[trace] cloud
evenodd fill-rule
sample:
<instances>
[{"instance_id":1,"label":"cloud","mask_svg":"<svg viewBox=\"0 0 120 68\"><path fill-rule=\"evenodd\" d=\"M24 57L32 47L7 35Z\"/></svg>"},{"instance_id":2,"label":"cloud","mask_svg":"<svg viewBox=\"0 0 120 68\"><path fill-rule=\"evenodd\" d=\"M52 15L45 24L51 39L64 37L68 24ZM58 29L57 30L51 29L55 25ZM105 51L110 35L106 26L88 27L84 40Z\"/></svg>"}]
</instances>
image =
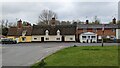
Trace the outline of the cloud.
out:
<instances>
[{"instance_id":1,"label":"cloud","mask_svg":"<svg viewBox=\"0 0 120 68\"><path fill-rule=\"evenodd\" d=\"M0 2L118 2L120 0L0 0Z\"/></svg>"},{"instance_id":2,"label":"cloud","mask_svg":"<svg viewBox=\"0 0 120 68\"><path fill-rule=\"evenodd\" d=\"M117 2L72 2L72 0L71 1L71 2L64 1L62 2L4 2L2 6L3 9L2 10L3 18L8 19L12 22L13 21L15 22L17 17L17 19L20 19L25 20L30 22L32 23L36 23L38 21L38 17L42 10L44 9L48 9L53 11L57 13L58 15L58 19L61 20L75 20L80 19L78 20L85 21L86 19L86 15L90 21L93 21L94 16L98 16L102 22L110 22L112 18L112 16L115 16L115 13L117 17L117 11L118 7L116 6L118 6Z\"/></svg>"}]
</instances>

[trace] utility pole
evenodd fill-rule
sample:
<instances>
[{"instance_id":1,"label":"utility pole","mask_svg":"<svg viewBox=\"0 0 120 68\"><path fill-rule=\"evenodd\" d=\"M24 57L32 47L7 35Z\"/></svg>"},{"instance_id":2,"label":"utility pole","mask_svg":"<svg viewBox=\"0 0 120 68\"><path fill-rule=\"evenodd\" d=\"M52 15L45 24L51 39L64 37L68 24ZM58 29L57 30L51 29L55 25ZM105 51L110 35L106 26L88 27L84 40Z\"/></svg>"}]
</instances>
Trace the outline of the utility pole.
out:
<instances>
[{"instance_id":1,"label":"utility pole","mask_svg":"<svg viewBox=\"0 0 120 68\"><path fill-rule=\"evenodd\" d=\"M103 40L104 36L104 23L102 26L102 48L104 45L104 38Z\"/></svg>"}]
</instances>

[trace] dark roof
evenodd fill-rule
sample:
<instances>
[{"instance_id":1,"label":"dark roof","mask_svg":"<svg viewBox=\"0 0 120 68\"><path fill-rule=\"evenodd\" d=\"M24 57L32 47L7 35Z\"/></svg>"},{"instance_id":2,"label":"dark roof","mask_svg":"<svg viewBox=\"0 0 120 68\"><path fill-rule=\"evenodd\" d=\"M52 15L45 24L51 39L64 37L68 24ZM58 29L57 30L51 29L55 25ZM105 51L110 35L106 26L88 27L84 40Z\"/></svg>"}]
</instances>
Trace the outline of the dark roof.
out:
<instances>
[{"instance_id":1,"label":"dark roof","mask_svg":"<svg viewBox=\"0 0 120 68\"><path fill-rule=\"evenodd\" d=\"M58 25L54 26L48 25L41 25L43 26L39 25L35 25L33 26L32 35L45 35L45 31L48 30L49 31L49 35L57 35L57 30L60 30L60 34L63 35L75 35L76 31L76 26L74 25Z\"/></svg>"},{"instance_id":2,"label":"dark roof","mask_svg":"<svg viewBox=\"0 0 120 68\"><path fill-rule=\"evenodd\" d=\"M77 27L80 28L103 28L103 25L101 24L77 24ZM118 25L116 24L104 24L104 28L118 28Z\"/></svg>"},{"instance_id":3,"label":"dark roof","mask_svg":"<svg viewBox=\"0 0 120 68\"><path fill-rule=\"evenodd\" d=\"M32 32L32 27L24 27L21 29L19 29L18 33L19 31L19 36L22 36L22 32L25 31L26 31L26 36L30 36Z\"/></svg>"},{"instance_id":4,"label":"dark roof","mask_svg":"<svg viewBox=\"0 0 120 68\"><path fill-rule=\"evenodd\" d=\"M9 28L7 36L22 36L22 33L25 29L26 31L26 36L30 36L32 32L32 27L24 27L20 28L14 27L10 27L12 28Z\"/></svg>"},{"instance_id":5,"label":"dark roof","mask_svg":"<svg viewBox=\"0 0 120 68\"><path fill-rule=\"evenodd\" d=\"M17 27L12 27L8 29L8 32L7 36L17 36Z\"/></svg>"}]
</instances>

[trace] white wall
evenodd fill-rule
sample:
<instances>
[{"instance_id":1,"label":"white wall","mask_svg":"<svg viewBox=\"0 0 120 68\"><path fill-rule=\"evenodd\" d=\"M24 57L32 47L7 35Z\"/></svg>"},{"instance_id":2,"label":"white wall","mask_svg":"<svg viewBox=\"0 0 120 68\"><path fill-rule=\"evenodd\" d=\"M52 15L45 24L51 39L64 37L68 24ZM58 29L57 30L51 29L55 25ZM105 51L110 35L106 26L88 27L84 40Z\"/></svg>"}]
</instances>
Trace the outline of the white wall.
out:
<instances>
[{"instance_id":1,"label":"white wall","mask_svg":"<svg viewBox=\"0 0 120 68\"><path fill-rule=\"evenodd\" d=\"M32 41L41 41L41 37L44 37L46 35L33 35L32 37ZM38 39L33 39L36 38Z\"/></svg>"},{"instance_id":2,"label":"white wall","mask_svg":"<svg viewBox=\"0 0 120 68\"><path fill-rule=\"evenodd\" d=\"M60 35L37 35L39 36L35 35L33 36L32 37L32 41L41 41L41 37L44 37L44 41L58 41L62 41L62 36ZM65 35L64 38L65 41L75 41L75 35ZM61 38L58 40L57 39L57 38ZM49 40L46 39L47 37L48 39ZM38 39L33 39L36 38ZM72 38L72 39L71 40L71 38Z\"/></svg>"},{"instance_id":3,"label":"white wall","mask_svg":"<svg viewBox=\"0 0 120 68\"><path fill-rule=\"evenodd\" d=\"M49 35L35 35L33 36L32 37L32 41L41 41L41 37L44 37L44 41L62 41L62 36L60 35L51 35L53 36ZM57 38L60 38L60 40L57 40ZM45 39L48 38L48 40ZM36 38L38 39L33 39Z\"/></svg>"},{"instance_id":4,"label":"white wall","mask_svg":"<svg viewBox=\"0 0 120 68\"><path fill-rule=\"evenodd\" d=\"M53 35L51 36L49 35L44 37L44 41L62 41L62 36L60 35ZM49 38L49 40L46 40L46 38ZM60 40L57 40L57 38L60 38Z\"/></svg>"},{"instance_id":5,"label":"white wall","mask_svg":"<svg viewBox=\"0 0 120 68\"><path fill-rule=\"evenodd\" d=\"M87 39L88 39L88 42L91 42L91 40L90 39L92 39L92 42L97 42L97 35L83 35L82 34L79 37L81 43L83 43L83 42L87 42ZM95 39L91 38L91 36L95 36L96 37ZM86 39L83 39L82 36L86 36ZM90 36L90 39L88 39L88 36Z\"/></svg>"},{"instance_id":6,"label":"white wall","mask_svg":"<svg viewBox=\"0 0 120 68\"><path fill-rule=\"evenodd\" d=\"M75 35L67 35L65 36L64 37L65 41L75 41ZM72 39L71 40L71 38L72 38Z\"/></svg>"},{"instance_id":7,"label":"white wall","mask_svg":"<svg viewBox=\"0 0 120 68\"><path fill-rule=\"evenodd\" d=\"M116 39L120 39L120 29L116 29Z\"/></svg>"}]
</instances>

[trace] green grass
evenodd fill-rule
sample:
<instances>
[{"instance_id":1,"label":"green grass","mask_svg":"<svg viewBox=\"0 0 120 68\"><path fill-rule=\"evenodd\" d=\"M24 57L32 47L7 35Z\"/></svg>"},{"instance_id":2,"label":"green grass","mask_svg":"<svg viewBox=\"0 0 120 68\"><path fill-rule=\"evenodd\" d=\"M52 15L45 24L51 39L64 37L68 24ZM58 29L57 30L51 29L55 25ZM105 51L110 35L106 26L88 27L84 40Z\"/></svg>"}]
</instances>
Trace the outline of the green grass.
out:
<instances>
[{"instance_id":1,"label":"green grass","mask_svg":"<svg viewBox=\"0 0 120 68\"><path fill-rule=\"evenodd\" d=\"M49 56L44 59L44 63L42 64L40 63L42 62L36 63L32 66L38 66L42 65L46 66L118 66L118 47L116 46L103 46L105 47L97 46L81 46L79 47L69 47L61 50Z\"/></svg>"}]
</instances>

